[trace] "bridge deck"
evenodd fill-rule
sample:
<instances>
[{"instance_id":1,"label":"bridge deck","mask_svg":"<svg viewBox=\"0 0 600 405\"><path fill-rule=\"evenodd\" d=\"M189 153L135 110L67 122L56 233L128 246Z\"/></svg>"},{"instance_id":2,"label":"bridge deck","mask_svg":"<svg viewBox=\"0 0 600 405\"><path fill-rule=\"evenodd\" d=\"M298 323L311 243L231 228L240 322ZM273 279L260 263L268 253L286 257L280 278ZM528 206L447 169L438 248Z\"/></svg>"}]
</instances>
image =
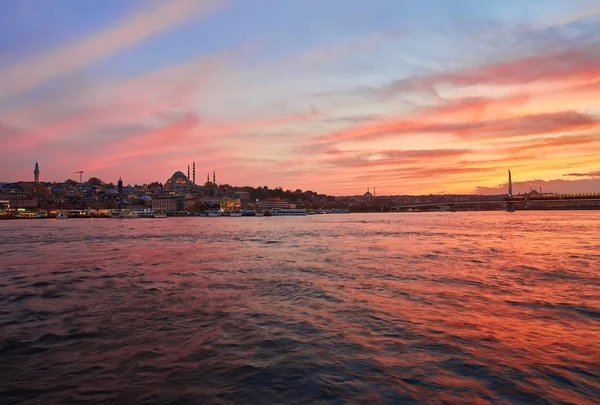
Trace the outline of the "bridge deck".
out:
<instances>
[{"instance_id":1,"label":"bridge deck","mask_svg":"<svg viewBox=\"0 0 600 405\"><path fill-rule=\"evenodd\" d=\"M596 202L600 203L600 194L595 198L575 198L553 199L516 199L496 200L453 202L425 203L394 206L390 207L393 209L418 208L432 207L449 206L478 205L496 205L512 203L513 204L526 204L549 203L566 203L589 202Z\"/></svg>"}]
</instances>

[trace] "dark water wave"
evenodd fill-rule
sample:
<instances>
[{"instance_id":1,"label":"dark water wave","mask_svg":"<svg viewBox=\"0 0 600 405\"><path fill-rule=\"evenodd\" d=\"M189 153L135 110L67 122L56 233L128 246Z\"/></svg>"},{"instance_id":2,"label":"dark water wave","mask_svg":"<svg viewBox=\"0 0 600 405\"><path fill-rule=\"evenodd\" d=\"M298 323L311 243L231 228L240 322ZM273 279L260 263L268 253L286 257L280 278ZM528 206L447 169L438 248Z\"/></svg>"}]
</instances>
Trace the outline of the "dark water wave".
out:
<instances>
[{"instance_id":1,"label":"dark water wave","mask_svg":"<svg viewBox=\"0 0 600 405\"><path fill-rule=\"evenodd\" d=\"M257 404L280 403L375 403L406 404L429 403L593 404L600 396L600 220L595 213L563 212L521 212L322 216L299 218L172 218L164 220L123 220L13 221L0 224L0 403L50 404L55 403Z\"/></svg>"}]
</instances>

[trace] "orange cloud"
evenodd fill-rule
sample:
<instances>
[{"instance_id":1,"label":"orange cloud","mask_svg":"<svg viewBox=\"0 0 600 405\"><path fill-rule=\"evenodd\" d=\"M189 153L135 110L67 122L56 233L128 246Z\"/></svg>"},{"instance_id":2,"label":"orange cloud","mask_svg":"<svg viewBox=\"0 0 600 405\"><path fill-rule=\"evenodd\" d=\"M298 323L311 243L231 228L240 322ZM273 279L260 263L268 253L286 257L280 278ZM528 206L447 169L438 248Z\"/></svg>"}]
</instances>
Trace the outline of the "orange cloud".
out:
<instances>
[{"instance_id":1,"label":"orange cloud","mask_svg":"<svg viewBox=\"0 0 600 405\"><path fill-rule=\"evenodd\" d=\"M450 85L458 87L482 85L504 85L523 84L538 81L550 81L573 82L592 81L600 78L600 54L598 43L584 47L566 50L490 64L458 71L440 73L423 77L398 80L378 89L371 89L386 94L395 94L408 91L429 91L439 85Z\"/></svg>"},{"instance_id":2,"label":"orange cloud","mask_svg":"<svg viewBox=\"0 0 600 405\"><path fill-rule=\"evenodd\" d=\"M510 147L505 150L511 153L515 153L525 151L531 152L533 150L551 149L559 147L566 147L586 145L600 143L600 135L576 135L574 136L563 136L552 138L546 138L522 145Z\"/></svg>"},{"instance_id":3,"label":"orange cloud","mask_svg":"<svg viewBox=\"0 0 600 405\"><path fill-rule=\"evenodd\" d=\"M421 121L416 119L396 121L386 121L378 123L358 126L317 138L317 142L327 142L349 140L371 140L378 137L387 136L392 137L411 134L444 134L455 135L466 139L481 137L488 139L498 139L502 138L577 131L596 127L600 124L600 120L592 116L572 111L565 112L529 115L520 117L478 122L453 121L449 122L427 122L423 116Z\"/></svg>"}]
</instances>

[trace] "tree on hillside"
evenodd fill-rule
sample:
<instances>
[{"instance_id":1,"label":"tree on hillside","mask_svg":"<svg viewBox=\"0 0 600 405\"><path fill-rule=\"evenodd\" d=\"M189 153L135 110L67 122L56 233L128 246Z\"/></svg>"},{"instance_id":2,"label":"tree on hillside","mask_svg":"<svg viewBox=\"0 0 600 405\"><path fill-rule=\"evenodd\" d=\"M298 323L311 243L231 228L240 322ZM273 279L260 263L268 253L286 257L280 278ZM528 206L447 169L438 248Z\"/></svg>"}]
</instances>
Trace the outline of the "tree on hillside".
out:
<instances>
[{"instance_id":1,"label":"tree on hillside","mask_svg":"<svg viewBox=\"0 0 600 405\"><path fill-rule=\"evenodd\" d=\"M204 203L199 201L195 201L191 209L191 211L195 212L199 212L203 211L207 209L207 204Z\"/></svg>"},{"instance_id":2,"label":"tree on hillside","mask_svg":"<svg viewBox=\"0 0 600 405\"><path fill-rule=\"evenodd\" d=\"M91 186L100 186L104 184L104 182L100 179L96 177L90 177L88 180L88 184Z\"/></svg>"}]
</instances>

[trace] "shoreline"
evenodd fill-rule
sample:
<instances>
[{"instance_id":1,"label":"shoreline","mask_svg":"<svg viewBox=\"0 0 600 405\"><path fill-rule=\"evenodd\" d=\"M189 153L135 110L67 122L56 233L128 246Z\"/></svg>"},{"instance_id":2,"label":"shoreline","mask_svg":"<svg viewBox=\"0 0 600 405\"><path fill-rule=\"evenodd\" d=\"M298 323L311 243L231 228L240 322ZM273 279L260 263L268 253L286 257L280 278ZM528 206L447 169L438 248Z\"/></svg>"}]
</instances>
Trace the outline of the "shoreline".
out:
<instances>
[{"instance_id":1,"label":"shoreline","mask_svg":"<svg viewBox=\"0 0 600 405\"><path fill-rule=\"evenodd\" d=\"M507 212L503 209L497 210L462 210L452 211L448 210L444 211L440 210L416 210L410 211L406 210L390 211L353 211L342 213L328 213L300 215L310 217L324 215L328 216L335 215L360 214L410 214L433 213L444 213L453 214L459 212ZM515 211L595 211L600 210L600 206L589 206L587 207L548 207L522 208ZM117 218L108 216L69 216L68 219L159 219L164 219L165 217L156 218L132 217L121 217ZM216 217L205 215L181 213L177 215L167 215L166 218L211 218L230 217L230 215L220 215ZM54 216L32 217L28 218L8 216L0 216L0 221L19 220L31 220L58 219ZM266 215L262 216L250 215L243 216L244 217L262 217L281 216L279 215Z\"/></svg>"}]
</instances>

